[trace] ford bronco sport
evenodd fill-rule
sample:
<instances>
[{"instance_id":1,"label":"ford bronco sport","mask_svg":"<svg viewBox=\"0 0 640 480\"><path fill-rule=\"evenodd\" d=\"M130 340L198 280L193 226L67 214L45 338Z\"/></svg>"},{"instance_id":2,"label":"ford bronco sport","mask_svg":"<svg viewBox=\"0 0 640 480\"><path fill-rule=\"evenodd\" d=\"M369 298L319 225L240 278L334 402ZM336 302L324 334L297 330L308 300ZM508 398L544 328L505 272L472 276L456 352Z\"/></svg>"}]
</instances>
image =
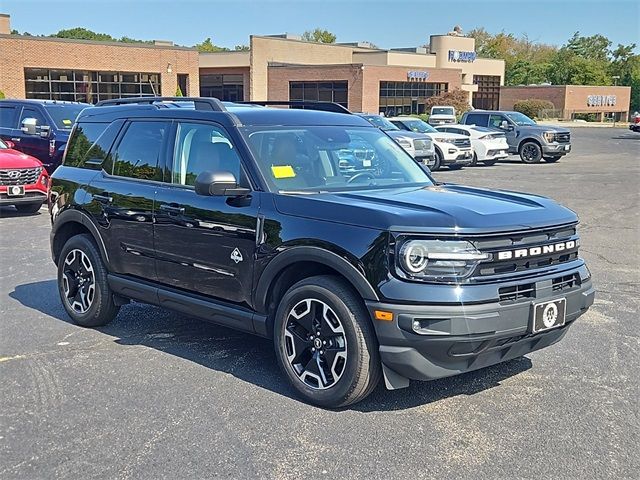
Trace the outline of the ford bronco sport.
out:
<instances>
[{"instance_id":1,"label":"ford bronco sport","mask_svg":"<svg viewBox=\"0 0 640 480\"><path fill-rule=\"evenodd\" d=\"M50 210L52 219L51 248L57 271L59 292L66 312L79 326L96 327L109 323L131 298L273 339L277 360L289 381L305 400L326 407L341 407L364 399L383 377L388 389L407 387L409 379L428 380L454 375L518 357L558 342L595 299L589 271L578 254L577 215L544 197L438 183L384 132L336 104L288 102L305 109L224 104L213 98L165 98L108 100L82 112L73 130L62 166L53 174ZM344 151L353 148L371 150L370 163L344 163Z\"/></svg>"}]
</instances>

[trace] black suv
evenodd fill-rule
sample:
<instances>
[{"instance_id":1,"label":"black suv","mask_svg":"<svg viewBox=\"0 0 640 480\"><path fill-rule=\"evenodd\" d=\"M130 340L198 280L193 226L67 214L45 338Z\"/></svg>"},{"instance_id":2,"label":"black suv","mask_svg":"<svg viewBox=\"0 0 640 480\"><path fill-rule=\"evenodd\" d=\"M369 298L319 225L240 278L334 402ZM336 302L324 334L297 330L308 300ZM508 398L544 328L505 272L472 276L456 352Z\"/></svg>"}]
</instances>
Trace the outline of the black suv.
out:
<instances>
[{"instance_id":1,"label":"black suv","mask_svg":"<svg viewBox=\"0 0 640 480\"><path fill-rule=\"evenodd\" d=\"M90 104L73 102L46 100L27 100L8 99L0 101L0 139L10 141L14 144L14 148L40 160L48 172L52 173L61 162L66 144L73 125L78 115L83 109L91 106Z\"/></svg>"},{"instance_id":2,"label":"black suv","mask_svg":"<svg viewBox=\"0 0 640 480\"><path fill-rule=\"evenodd\" d=\"M407 387L409 379L428 380L457 374L521 356L559 341L572 323L592 305L594 294L589 271L578 254L577 216L549 199L537 196L438 183L386 134L355 114L320 111L336 104L297 102L306 109L224 104L212 98L109 100L81 113L72 133L63 164L53 175L51 203L53 260L57 264L59 292L66 312L80 325L94 327L108 323L131 298L273 339L278 361L293 386L309 402L328 407L345 406L367 397L382 376L388 389ZM370 162L344 162L352 149L371 151Z\"/></svg>"}]
</instances>

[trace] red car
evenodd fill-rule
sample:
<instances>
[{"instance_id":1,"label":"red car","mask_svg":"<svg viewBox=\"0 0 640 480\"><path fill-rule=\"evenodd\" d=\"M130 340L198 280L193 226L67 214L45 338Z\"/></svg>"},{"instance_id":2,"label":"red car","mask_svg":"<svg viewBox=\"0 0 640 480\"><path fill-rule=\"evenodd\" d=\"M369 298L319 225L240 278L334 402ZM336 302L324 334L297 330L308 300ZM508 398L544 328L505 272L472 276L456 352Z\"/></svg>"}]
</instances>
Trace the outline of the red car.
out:
<instances>
[{"instance_id":1,"label":"red car","mask_svg":"<svg viewBox=\"0 0 640 480\"><path fill-rule=\"evenodd\" d=\"M33 157L13 149L13 143L6 141L0 140L0 206L14 205L20 213L36 213L45 201L47 201L50 183L48 174L40 161Z\"/></svg>"}]
</instances>

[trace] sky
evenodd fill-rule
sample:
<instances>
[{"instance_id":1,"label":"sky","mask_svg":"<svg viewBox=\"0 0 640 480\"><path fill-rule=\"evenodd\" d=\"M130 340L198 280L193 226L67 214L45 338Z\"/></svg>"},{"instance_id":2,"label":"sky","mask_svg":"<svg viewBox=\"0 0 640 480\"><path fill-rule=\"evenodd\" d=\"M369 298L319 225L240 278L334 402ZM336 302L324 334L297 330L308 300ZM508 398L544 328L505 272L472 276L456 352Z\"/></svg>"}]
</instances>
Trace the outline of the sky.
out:
<instances>
[{"instance_id":1,"label":"sky","mask_svg":"<svg viewBox=\"0 0 640 480\"><path fill-rule=\"evenodd\" d=\"M337 35L337 42L369 41L382 48L410 47L427 44L429 35L446 33L458 24L466 31L481 26L493 33L502 31L519 35L526 34L532 40L561 46L577 30L583 35L604 34L614 45L640 43L640 0L339 0L64 0L0 0L0 13L10 13L12 29L35 34L50 34L66 28L81 27L118 37L126 36L144 40L163 39L180 45L191 46L210 36L214 44L232 48L236 45L249 43L249 34L264 35L286 33L298 34L317 27L327 29Z\"/></svg>"}]
</instances>

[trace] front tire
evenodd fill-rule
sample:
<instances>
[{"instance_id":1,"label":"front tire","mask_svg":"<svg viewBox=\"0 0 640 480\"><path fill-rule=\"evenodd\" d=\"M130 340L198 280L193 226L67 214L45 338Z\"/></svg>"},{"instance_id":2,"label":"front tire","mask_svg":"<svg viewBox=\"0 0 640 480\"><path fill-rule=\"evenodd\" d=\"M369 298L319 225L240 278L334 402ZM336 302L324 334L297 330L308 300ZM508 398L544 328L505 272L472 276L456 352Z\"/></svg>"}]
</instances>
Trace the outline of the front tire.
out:
<instances>
[{"instance_id":1,"label":"front tire","mask_svg":"<svg viewBox=\"0 0 640 480\"><path fill-rule=\"evenodd\" d=\"M494 160L491 161L483 161L482 163L486 166L492 166L496 164L498 162Z\"/></svg>"},{"instance_id":2,"label":"front tire","mask_svg":"<svg viewBox=\"0 0 640 480\"><path fill-rule=\"evenodd\" d=\"M560 160L561 156L545 156L544 158L545 162L550 163L554 163Z\"/></svg>"},{"instance_id":3,"label":"front tire","mask_svg":"<svg viewBox=\"0 0 640 480\"><path fill-rule=\"evenodd\" d=\"M96 327L106 325L117 315L119 308L114 302L112 293L107 280L107 272L93 239L88 235L82 234L71 237L63 247L58 262L58 289L64 307L67 313L76 324L85 327Z\"/></svg>"},{"instance_id":4,"label":"front tire","mask_svg":"<svg viewBox=\"0 0 640 480\"><path fill-rule=\"evenodd\" d=\"M19 213L24 214L33 214L39 211L42 205L42 203L28 203L24 204L19 204L15 205L15 207Z\"/></svg>"},{"instance_id":5,"label":"front tire","mask_svg":"<svg viewBox=\"0 0 640 480\"><path fill-rule=\"evenodd\" d=\"M542 157L542 151L540 145L532 141L526 141L520 148L519 154L521 159L524 163L531 164L539 163Z\"/></svg>"},{"instance_id":6,"label":"front tire","mask_svg":"<svg viewBox=\"0 0 640 480\"><path fill-rule=\"evenodd\" d=\"M463 168L464 166L463 164L453 163L455 164L451 164L448 166L449 170L459 170Z\"/></svg>"},{"instance_id":7,"label":"front tire","mask_svg":"<svg viewBox=\"0 0 640 480\"><path fill-rule=\"evenodd\" d=\"M476 152L474 151L473 157L472 159L472 163L471 161L470 166L477 166L478 162L478 158Z\"/></svg>"},{"instance_id":8,"label":"front tire","mask_svg":"<svg viewBox=\"0 0 640 480\"><path fill-rule=\"evenodd\" d=\"M360 298L345 281L333 276L316 276L298 282L287 291L281 300L276 314L274 328L274 345L278 362L289 381L298 393L308 402L322 407L333 408L343 407L360 401L370 394L379 382L381 370L377 339L369 315Z\"/></svg>"},{"instance_id":9,"label":"front tire","mask_svg":"<svg viewBox=\"0 0 640 480\"><path fill-rule=\"evenodd\" d=\"M434 165L429 169L432 171L437 171L441 168L443 160L443 158L442 154L439 149L436 148L435 155L435 161Z\"/></svg>"}]
</instances>

